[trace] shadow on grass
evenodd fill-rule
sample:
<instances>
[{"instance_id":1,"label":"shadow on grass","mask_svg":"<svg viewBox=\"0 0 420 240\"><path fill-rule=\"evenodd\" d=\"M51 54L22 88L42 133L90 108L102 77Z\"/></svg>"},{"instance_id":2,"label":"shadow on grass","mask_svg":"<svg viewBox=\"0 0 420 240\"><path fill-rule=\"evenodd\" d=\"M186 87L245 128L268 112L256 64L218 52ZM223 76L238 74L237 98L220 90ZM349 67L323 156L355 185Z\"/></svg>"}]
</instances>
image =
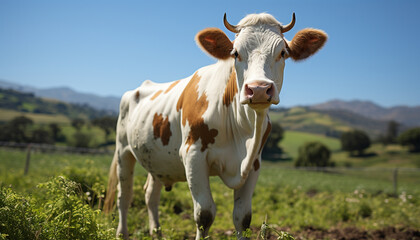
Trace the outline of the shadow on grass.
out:
<instances>
[{"instance_id":1,"label":"shadow on grass","mask_svg":"<svg viewBox=\"0 0 420 240\"><path fill-rule=\"evenodd\" d=\"M350 157L366 158L368 158L378 156L378 154L374 152L367 152L369 153L355 154L351 154Z\"/></svg>"}]
</instances>

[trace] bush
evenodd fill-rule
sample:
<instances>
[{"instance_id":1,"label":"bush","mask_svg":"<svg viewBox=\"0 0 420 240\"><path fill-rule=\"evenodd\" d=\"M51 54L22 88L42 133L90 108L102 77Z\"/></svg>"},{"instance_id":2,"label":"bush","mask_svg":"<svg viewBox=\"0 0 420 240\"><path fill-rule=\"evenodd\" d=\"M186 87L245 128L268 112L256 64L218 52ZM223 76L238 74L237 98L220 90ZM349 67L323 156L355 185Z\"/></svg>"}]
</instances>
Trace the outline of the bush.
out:
<instances>
[{"instance_id":1,"label":"bush","mask_svg":"<svg viewBox=\"0 0 420 240\"><path fill-rule=\"evenodd\" d=\"M358 212L358 215L363 218L367 218L371 216L373 211L369 205L366 203L364 202L360 204Z\"/></svg>"},{"instance_id":2,"label":"bush","mask_svg":"<svg viewBox=\"0 0 420 240\"><path fill-rule=\"evenodd\" d=\"M341 140L342 150L347 151L352 155L353 151L357 151L358 155L362 155L365 149L369 148L371 144L371 142L369 137L365 132L358 130L354 130L352 131L343 133L340 140Z\"/></svg>"},{"instance_id":3,"label":"bush","mask_svg":"<svg viewBox=\"0 0 420 240\"><path fill-rule=\"evenodd\" d=\"M0 192L0 239L13 239L15 240L36 239L36 234L41 227L39 217L35 215L34 211L32 210L32 206L31 201L24 198L20 196L15 193L9 188L1 187Z\"/></svg>"},{"instance_id":4,"label":"bush","mask_svg":"<svg viewBox=\"0 0 420 240\"><path fill-rule=\"evenodd\" d=\"M405 131L398 137L398 141L401 145L406 146L408 146L411 152L420 152L420 127L416 127L418 128L413 128Z\"/></svg>"},{"instance_id":5,"label":"bush","mask_svg":"<svg viewBox=\"0 0 420 240\"><path fill-rule=\"evenodd\" d=\"M98 209L100 209L102 205L105 193L105 187L104 183L106 182L106 176L99 169L95 167L92 161L86 161L86 168L67 167L63 170L62 174L70 180L75 182L79 184L81 190L79 193L83 198L87 198L84 200L92 207L98 203Z\"/></svg>"},{"instance_id":6,"label":"bush","mask_svg":"<svg viewBox=\"0 0 420 240\"><path fill-rule=\"evenodd\" d=\"M84 202L85 198L81 191L80 185L63 177L57 177L46 183L37 185L40 190L39 198L27 199L15 193L10 189L1 187L0 196L0 239L61 239L114 239L114 229L108 229L98 222L99 210L94 211Z\"/></svg>"},{"instance_id":7,"label":"bush","mask_svg":"<svg viewBox=\"0 0 420 240\"><path fill-rule=\"evenodd\" d=\"M295 161L295 166L314 167L323 167L332 166L332 163L330 161L330 157L331 153L329 149L323 144L319 142L308 142L299 148L299 153L296 163Z\"/></svg>"},{"instance_id":8,"label":"bush","mask_svg":"<svg viewBox=\"0 0 420 240\"><path fill-rule=\"evenodd\" d=\"M63 177L58 177L44 184L40 184L38 187L44 191L46 198L39 212L39 213L46 222L43 226L43 232L47 239L113 239L113 229L107 230L103 230L97 220L100 210L93 211L81 198L81 190L80 185Z\"/></svg>"},{"instance_id":9,"label":"bush","mask_svg":"<svg viewBox=\"0 0 420 240\"><path fill-rule=\"evenodd\" d=\"M80 131L76 131L73 135L73 142L71 145L78 148L86 148L90 147L91 142L92 138L90 134L87 134Z\"/></svg>"}]
</instances>

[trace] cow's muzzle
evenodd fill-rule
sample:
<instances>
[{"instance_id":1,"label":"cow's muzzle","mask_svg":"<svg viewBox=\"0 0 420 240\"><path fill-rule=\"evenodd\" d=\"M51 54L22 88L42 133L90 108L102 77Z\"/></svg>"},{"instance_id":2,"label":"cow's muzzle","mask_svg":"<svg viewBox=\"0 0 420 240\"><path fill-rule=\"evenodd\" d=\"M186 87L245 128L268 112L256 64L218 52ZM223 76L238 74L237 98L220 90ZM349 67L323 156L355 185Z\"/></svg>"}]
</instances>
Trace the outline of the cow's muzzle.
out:
<instances>
[{"instance_id":1,"label":"cow's muzzle","mask_svg":"<svg viewBox=\"0 0 420 240\"><path fill-rule=\"evenodd\" d=\"M244 92L245 96L242 102L242 104L262 105L266 105L268 106L276 102L273 102L273 99L276 93L275 92L275 87L273 83L261 82L252 82L254 83L246 84L244 86Z\"/></svg>"}]
</instances>

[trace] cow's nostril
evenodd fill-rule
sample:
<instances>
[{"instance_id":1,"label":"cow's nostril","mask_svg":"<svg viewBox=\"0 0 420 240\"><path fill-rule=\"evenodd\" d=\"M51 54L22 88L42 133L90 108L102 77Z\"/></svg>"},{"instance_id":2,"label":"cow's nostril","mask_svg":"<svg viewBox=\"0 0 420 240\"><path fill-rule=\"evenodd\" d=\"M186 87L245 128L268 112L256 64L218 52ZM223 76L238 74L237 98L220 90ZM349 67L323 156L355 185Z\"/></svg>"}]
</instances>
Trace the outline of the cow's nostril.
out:
<instances>
[{"instance_id":1,"label":"cow's nostril","mask_svg":"<svg viewBox=\"0 0 420 240\"><path fill-rule=\"evenodd\" d=\"M269 88L267 89L266 93L269 97L273 97L274 95L274 88L272 84L271 84Z\"/></svg>"},{"instance_id":2,"label":"cow's nostril","mask_svg":"<svg viewBox=\"0 0 420 240\"><path fill-rule=\"evenodd\" d=\"M247 83L245 86L245 92L246 96L251 97L255 94L254 93L252 89L250 88L249 87Z\"/></svg>"}]
</instances>

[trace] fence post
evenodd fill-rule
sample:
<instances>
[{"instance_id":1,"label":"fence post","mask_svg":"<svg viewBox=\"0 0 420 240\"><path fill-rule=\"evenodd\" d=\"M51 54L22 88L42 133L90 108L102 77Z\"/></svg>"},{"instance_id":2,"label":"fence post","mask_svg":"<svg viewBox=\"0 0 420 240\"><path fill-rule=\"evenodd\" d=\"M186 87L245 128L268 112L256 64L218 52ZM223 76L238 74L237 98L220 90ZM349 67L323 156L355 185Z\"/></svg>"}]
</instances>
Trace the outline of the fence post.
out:
<instances>
[{"instance_id":1,"label":"fence post","mask_svg":"<svg viewBox=\"0 0 420 240\"><path fill-rule=\"evenodd\" d=\"M398 196L397 187L398 172L398 168L395 168L393 172L393 181L394 195L397 196Z\"/></svg>"},{"instance_id":2,"label":"fence post","mask_svg":"<svg viewBox=\"0 0 420 240\"><path fill-rule=\"evenodd\" d=\"M29 170L30 161L31 149L32 145L30 143L27 148L27 153L25 167L24 171L24 175L28 175L27 174Z\"/></svg>"}]
</instances>

